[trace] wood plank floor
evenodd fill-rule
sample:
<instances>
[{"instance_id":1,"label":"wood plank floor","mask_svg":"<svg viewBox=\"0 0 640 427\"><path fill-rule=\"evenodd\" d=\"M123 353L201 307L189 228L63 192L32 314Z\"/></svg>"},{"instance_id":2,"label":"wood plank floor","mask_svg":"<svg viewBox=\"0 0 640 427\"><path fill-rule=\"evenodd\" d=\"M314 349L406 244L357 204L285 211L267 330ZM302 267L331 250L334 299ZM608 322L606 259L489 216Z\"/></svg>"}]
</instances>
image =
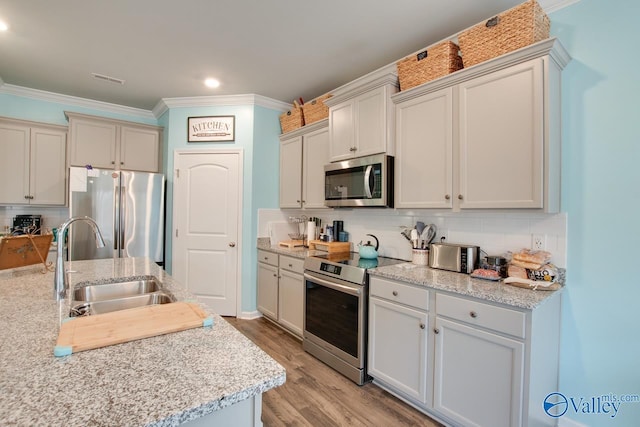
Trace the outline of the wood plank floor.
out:
<instances>
[{"instance_id":1,"label":"wood plank floor","mask_svg":"<svg viewBox=\"0 0 640 427\"><path fill-rule=\"evenodd\" d=\"M360 387L304 351L301 342L265 319L245 320L233 318L224 318L277 361L286 368L287 377L284 385L268 391L263 396L262 419L265 427L290 426L415 426L438 427L442 425L369 382Z\"/></svg>"}]
</instances>

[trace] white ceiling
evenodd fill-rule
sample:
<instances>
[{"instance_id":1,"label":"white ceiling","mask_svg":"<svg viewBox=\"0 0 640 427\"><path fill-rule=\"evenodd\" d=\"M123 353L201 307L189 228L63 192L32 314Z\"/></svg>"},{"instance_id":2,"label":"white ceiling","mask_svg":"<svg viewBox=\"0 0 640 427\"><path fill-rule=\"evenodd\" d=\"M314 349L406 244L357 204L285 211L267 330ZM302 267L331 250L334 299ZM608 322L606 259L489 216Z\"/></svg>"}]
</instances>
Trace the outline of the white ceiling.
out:
<instances>
[{"instance_id":1,"label":"white ceiling","mask_svg":"<svg viewBox=\"0 0 640 427\"><path fill-rule=\"evenodd\" d=\"M256 94L287 102L298 98L311 99L469 27L517 4L522 0L251 0L0 0L0 18L10 26L8 31L0 34L0 83L41 90L143 109L150 110L163 98L248 94ZM97 73L125 80L124 85L95 80L90 73ZM223 83L216 89L205 88L202 81L207 77L215 77ZM570 0L540 0L546 10Z\"/></svg>"}]
</instances>

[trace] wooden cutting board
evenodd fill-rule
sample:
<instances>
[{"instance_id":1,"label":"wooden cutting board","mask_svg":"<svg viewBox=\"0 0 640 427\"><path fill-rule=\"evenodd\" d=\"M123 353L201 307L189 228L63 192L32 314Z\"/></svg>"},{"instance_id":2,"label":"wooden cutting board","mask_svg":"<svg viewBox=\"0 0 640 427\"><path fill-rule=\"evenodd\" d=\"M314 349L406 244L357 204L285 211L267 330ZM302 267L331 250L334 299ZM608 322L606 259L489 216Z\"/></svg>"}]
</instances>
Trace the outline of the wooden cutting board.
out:
<instances>
[{"instance_id":1,"label":"wooden cutting board","mask_svg":"<svg viewBox=\"0 0 640 427\"><path fill-rule=\"evenodd\" d=\"M212 317L207 315L198 304L182 302L148 306L83 317L74 318L62 324L54 352L54 356L64 356L78 352L160 335L199 327L212 325Z\"/></svg>"}]
</instances>

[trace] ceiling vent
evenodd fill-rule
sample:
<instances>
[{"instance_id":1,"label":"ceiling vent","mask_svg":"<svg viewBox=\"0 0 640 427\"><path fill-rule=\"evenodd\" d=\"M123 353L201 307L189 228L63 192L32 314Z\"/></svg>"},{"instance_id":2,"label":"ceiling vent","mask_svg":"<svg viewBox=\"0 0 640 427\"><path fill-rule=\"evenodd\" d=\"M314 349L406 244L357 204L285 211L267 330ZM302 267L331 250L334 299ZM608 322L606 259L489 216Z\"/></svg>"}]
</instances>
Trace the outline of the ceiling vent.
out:
<instances>
[{"instance_id":1,"label":"ceiling vent","mask_svg":"<svg viewBox=\"0 0 640 427\"><path fill-rule=\"evenodd\" d=\"M93 78L113 83L116 83L124 86L125 80L120 79L113 77L100 74L96 73L92 73Z\"/></svg>"}]
</instances>

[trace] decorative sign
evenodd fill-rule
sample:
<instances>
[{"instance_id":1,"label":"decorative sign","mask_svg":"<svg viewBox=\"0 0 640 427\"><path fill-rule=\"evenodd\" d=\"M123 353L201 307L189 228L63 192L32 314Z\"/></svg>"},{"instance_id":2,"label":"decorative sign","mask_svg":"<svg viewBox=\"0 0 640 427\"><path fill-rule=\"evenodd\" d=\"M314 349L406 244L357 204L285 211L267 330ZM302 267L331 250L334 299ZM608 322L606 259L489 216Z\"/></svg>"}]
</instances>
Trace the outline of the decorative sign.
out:
<instances>
[{"instance_id":1,"label":"decorative sign","mask_svg":"<svg viewBox=\"0 0 640 427\"><path fill-rule=\"evenodd\" d=\"M188 142L223 142L235 140L235 116L208 116L204 117L188 117Z\"/></svg>"}]
</instances>

